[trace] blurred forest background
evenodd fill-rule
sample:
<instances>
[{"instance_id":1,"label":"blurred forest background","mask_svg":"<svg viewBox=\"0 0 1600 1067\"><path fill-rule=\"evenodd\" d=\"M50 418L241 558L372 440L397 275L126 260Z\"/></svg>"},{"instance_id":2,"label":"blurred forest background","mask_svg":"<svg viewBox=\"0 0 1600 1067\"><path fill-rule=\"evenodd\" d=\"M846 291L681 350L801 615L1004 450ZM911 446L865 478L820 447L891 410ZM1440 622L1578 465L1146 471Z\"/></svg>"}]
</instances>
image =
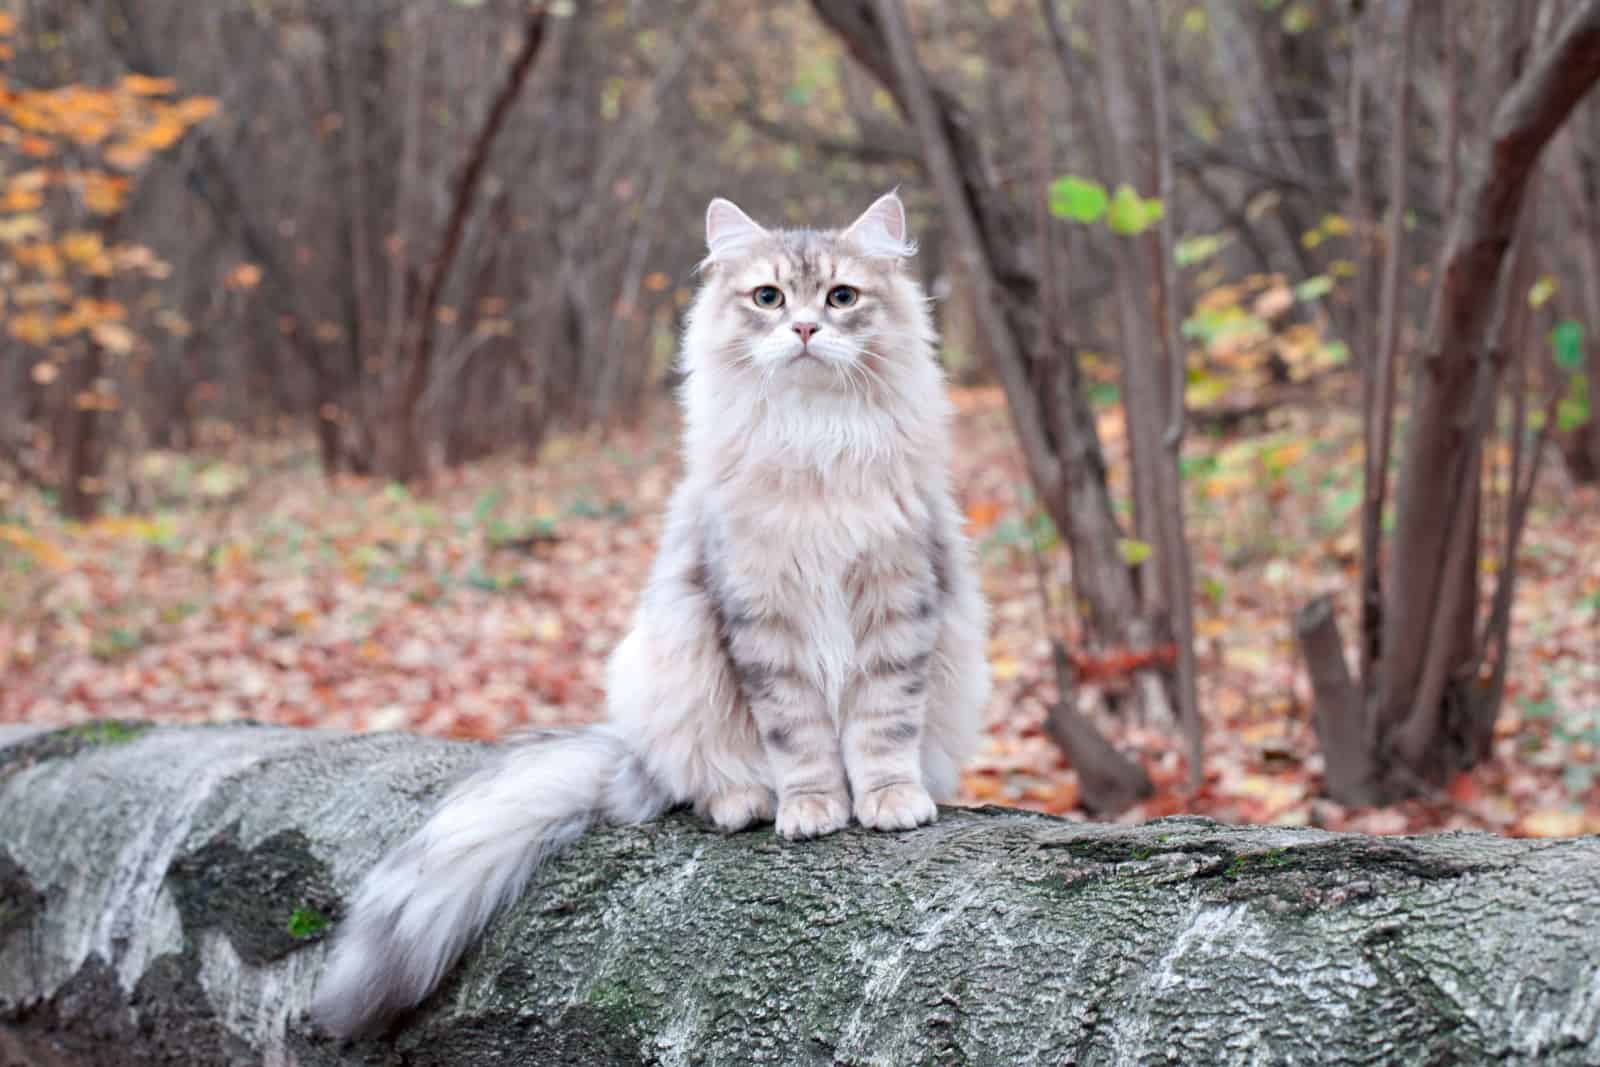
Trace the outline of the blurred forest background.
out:
<instances>
[{"instance_id":1,"label":"blurred forest background","mask_svg":"<svg viewBox=\"0 0 1600 1067\"><path fill-rule=\"evenodd\" d=\"M762 5L694 0L0 0L0 719L80 724L113 716L413 730L476 738L599 714L602 662L626 625L677 467L672 358L712 195L730 196L765 223L840 225L896 185L908 202L959 412L957 484L993 608L994 704L965 799L1133 819L1175 812L1387 832L1461 826L1537 836L1600 831L1600 429L1591 407L1600 353L1600 100L1600 0L777 0Z\"/></svg>"}]
</instances>

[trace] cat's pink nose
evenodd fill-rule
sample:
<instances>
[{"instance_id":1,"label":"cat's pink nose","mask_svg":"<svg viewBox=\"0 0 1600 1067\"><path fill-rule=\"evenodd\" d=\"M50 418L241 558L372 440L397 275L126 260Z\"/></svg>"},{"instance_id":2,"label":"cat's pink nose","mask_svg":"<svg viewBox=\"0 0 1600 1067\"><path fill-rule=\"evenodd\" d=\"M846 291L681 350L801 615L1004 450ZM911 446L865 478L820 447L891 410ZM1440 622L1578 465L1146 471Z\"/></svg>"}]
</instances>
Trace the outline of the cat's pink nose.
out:
<instances>
[{"instance_id":1,"label":"cat's pink nose","mask_svg":"<svg viewBox=\"0 0 1600 1067\"><path fill-rule=\"evenodd\" d=\"M803 344L808 344L812 335L819 331L820 327L817 323L807 322L796 322L791 325L793 329L800 337Z\"/></svg>"}]
</instances>

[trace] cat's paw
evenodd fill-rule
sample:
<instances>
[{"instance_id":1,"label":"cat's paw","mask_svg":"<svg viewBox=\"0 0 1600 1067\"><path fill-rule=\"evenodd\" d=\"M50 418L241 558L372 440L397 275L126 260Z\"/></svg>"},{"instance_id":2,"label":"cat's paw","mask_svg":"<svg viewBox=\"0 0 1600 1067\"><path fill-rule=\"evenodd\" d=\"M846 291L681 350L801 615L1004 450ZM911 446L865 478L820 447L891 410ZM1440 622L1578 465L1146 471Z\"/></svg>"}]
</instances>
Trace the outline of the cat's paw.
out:
<instances>
[{"instance_id":1,"label":"cat's paw","mask_svg":"<svg viewBox=\"0 0 1600 1067\"><path fill-rule=\"evenodd\" d=\"M780 800L775 827L779 835L787 839L818 837L841 829L849 823L850 815L848 795L842 791L835 793L808 793L787 795Z\"/></svg>"},{"instance_id":2,"label":"cat's paw","mask_svg":"<svg viewBox=\"0 0 1600 1067\"><path fill-rule=\"evenodd\" d=\"M775 796L772 790L764 787L737 787L715 794L698 806L699 814L713 824L718 830L729 833L745 829L754 823L771 821L774 816Z\"/></svg>"},{"instance_id":3,"label":"cat's paw","mask_svg":"<svg viewBox=\"0 0 1600 1067\"><path fill-rule=\"evenodd\" d=\"M921 784L913 782L898 782L867 791L857 798L855 806L856 819L865 827L882 830L902 830L933 822L937 816L937 808L928 792Z\"/></svg>"}]
</instances>

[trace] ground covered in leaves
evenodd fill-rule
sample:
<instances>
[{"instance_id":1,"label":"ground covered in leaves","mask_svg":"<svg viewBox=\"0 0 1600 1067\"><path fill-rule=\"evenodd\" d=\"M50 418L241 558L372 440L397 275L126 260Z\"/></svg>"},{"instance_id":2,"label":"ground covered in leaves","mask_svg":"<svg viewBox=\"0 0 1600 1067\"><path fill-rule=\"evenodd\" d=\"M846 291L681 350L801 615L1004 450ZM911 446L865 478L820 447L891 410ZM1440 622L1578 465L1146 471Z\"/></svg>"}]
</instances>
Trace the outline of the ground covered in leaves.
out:
<instances>
[{"instance_id":1,"label":"ground covered in leaves","mask_svg":"<svg viewBox=\"0 0 1600 1067\"><path fill-rule=\"evenodd\" d=\"M114 716L201 723L240 720L364 730L407 729L454 737L493 738L521 726L587 721L601 712L603 664L627 623L655 546L663 506L677 471L675 424L665 409L631 430L551 441L536 463L499 460L445 475L427 497L359 479L323 480L301 442L249 446L225 457L149 454L136 473L150 494L144 511L80 526L60 522L37 496L0 490L0 722L76 723ZM1109 735L1146 765L1159 791L1127 820L1191 810L1229 821L1320 825L1380 833L1466 826L1536 836L1600 831L1600 524L1600 492L1574 489L1550 462L1521 558L1512 678L1493 760L1429 799L1385 810L1347 810L1318 797L1321 767L1309 723L1309 691L1290 636L1293 609L1316 593L1335 592L1348 637L1357 559L1359 430L1350 416L1296 409L1244 434L1196 434L1186 452L1207 736L1205 784L1190 793L1179 742L1136 722L1106 722ZM1071 605L1068 560L1031 501L1000 398L994 390L959 390L957 481L995 617L989 652L996 680L985 746L965 777L963 799L1079 815L1077 780L1042 730L1047 705L1056 698L1048 635L1084 653ZM1114 468L1120 468L1122 427L1114 411L1100 419Z\"/></svg>"}]
</instances>

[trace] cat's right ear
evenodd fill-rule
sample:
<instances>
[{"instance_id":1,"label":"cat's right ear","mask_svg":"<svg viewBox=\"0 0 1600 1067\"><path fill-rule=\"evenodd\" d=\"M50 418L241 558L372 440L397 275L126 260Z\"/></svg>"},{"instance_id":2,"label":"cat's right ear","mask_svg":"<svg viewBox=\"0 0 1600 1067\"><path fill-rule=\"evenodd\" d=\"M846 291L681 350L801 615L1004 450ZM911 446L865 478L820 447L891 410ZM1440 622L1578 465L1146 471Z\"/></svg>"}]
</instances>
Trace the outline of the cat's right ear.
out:
<instances>
[{"instance_id":1,"label":"cat's right ear","mask_svg":"<svg viewBox=\"0 0 1600 1067\"><path fill-rule=\"evenodd\" d=\"M727 199L715 198L709 204L706 215L706 225L707 263L715 262L732 254L765 236L767 232L736 205Z\"/></svg>"}]
</instances>

